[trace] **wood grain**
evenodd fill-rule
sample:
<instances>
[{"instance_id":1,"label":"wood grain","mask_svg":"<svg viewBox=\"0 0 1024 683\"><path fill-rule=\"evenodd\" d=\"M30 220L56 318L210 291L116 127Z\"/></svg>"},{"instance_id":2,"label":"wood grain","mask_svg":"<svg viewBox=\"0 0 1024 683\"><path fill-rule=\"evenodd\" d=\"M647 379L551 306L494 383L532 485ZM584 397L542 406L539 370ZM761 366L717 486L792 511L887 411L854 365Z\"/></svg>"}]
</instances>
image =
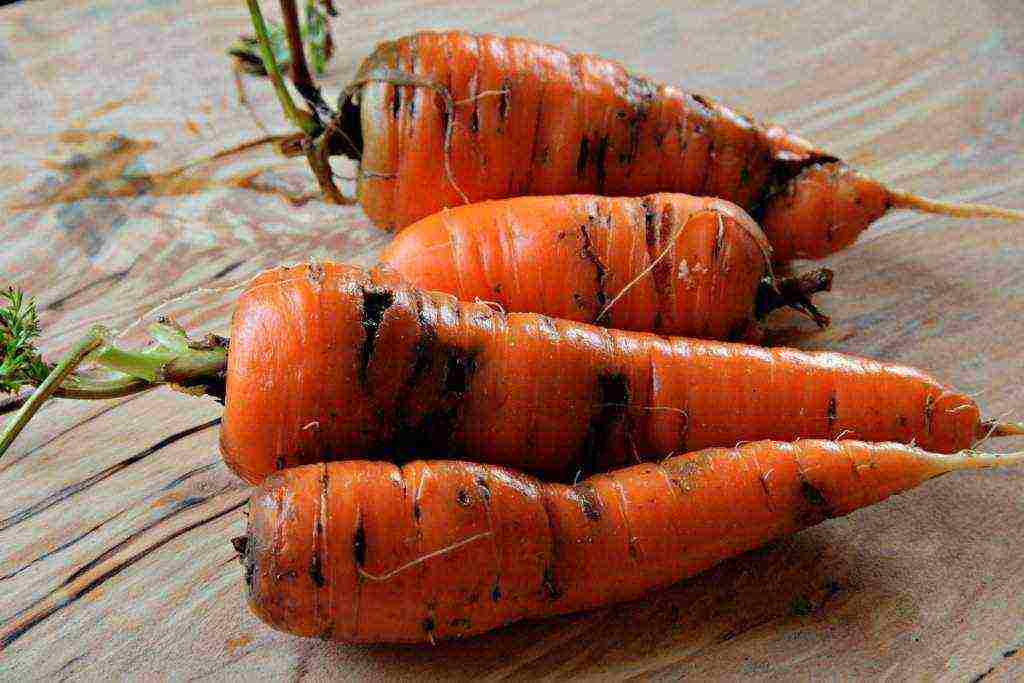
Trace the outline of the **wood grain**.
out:
<instances>
[{"instance_id":1,"label":"wood grain","mask_svg":"<svg viewBox=\"0 0 1024 683\"><path fill-rule=\"evenodd\" d=\"M294 639L263 628L245 609L241 571L228 540L244 527L241 505L248 492L218 461L216 404L161 390L96 404L53 401L31 424L0 467L0 679L201 678L532 678L537 676L963 679L1013 680L1024 675L1024 475L1007 472L957 475L745 556L643 601L545 622L522 624L472 640L429 648L355 647ZM370 264L385 239L355 207L337 208L304 197L315 187L303 164L261 148L169 178L161 172L264 134L237 99L224 48L248 26L242 2L153 0L136 3L38 0L0 8L0 81L3 87L0 274L38 296L45 326L44 351L58 354L95 321L123 330L162 302L207 287L162 309L195 330L225 331L236 290L224 290L270 265L317 256ZM422 3L362 0L339 4L337 54L324 85L335 94L377 41L418 29L454 27L527 36L621 60L639 72L688 88L791 127L885 181L923 194L1024 208L1024 18L1018 1L704 2L670 8L659 2ZM783 317L777 339L809 348L827 348L919 365L977 395L986 414L1003 415L1024 405L1019 345L1024 333L1024 239L1017 225L898 214L880 221L857 245L826 262L838 272L834 294L821 298L835 325L820 334L799 317ZM264 81L245 79L255 112L271 132L288 132Z\"/></svg>"}]
</instances>

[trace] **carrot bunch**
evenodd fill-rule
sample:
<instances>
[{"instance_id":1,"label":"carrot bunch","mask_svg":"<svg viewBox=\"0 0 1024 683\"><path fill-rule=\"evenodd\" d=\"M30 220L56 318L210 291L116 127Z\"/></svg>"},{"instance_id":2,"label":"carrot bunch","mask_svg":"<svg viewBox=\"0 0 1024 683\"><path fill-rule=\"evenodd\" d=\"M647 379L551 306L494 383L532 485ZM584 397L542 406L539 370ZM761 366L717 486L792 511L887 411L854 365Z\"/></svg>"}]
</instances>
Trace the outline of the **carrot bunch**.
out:
<instances>
[{"instance_id":1,"label":"carrot bunch","mask_svg":"<svg viewBox=\"0 0 1024 683\"><path fill-rule=\"evenodd\" d=\"M0 388L38 387L0 437L0 456L47 397L108 398L164 385L215 397L225 405L219 445L226 464L256 488L245 535L233 540L243 562L251 607L266 623L298 635L367 642L418 642L477 634L520 619L571 612L631 599L784 535L870 505L953 470L1021 464L1024 454L992 456L972 450L985 438L1024 434L1024 425L982 418L974 399L917 369L839 354L746 346L761 339L763 318L777 307L792 306L827 324L810 299L832 282L829 270L777 278L777 262L837 251L893 206L964 215L1020 216L991 207L943 205L885 188L779 127L760 124L706 98L650 83L612 63L523 40L429 32L381 45L362 67L334 112L311 81L296 30L288 31L293 78L310 111L295 107L272 56L256 0L249 0L267 68L287 113L309 135L303 148L328 197L341 201L328 162L338 152L360 159L359 196L369 216L387 228L404 227L372 271L328 262L273 269L249 282L232 319L230 339L193 340L169 320L152 326L153 346L140 352L117 348L104 329L94 328L60 364L47 365L29 343L39 331L33 308L12 296L0 324L10 368ZM87 358L114 373L101 379L76 370ZM283 1L286 19L296 17L294 2Z\"/></svg>"},{"instance_id":2,"label":"carrot bunch","mask_svg":"<svg viewBox=\"0 0 1024 683\"><path fill-rule=\"evenodd\" d=\"M63 362L23 381L40 386L4 432L0 452L48 395L103 399L166 384L225 402L220 448L226 462L240 477L262 486L251 502L249 530L234 542L244 559L251 607L268 623L296 634L365 641L427 641L481 632L517 619L579 610L625 599L685 577L774 538L883 499L949 470L1019 463L1024 456L995 457L969 451L983 438L1024 433L1023 425L981 419L973 399L915 369L830 353L812 353L612 329L530 313L513 313L414 287L389 268L368 271L331 262L271 270L250 283L233 316L230 344L218 338L194 341L166 320L151 328L156 345L139 352L117 348L101 330L92 330ZM118 374L101 380L74 370L87 357ZM546 484L507 466L545 477Z\"/></svg>"}]
</instances>

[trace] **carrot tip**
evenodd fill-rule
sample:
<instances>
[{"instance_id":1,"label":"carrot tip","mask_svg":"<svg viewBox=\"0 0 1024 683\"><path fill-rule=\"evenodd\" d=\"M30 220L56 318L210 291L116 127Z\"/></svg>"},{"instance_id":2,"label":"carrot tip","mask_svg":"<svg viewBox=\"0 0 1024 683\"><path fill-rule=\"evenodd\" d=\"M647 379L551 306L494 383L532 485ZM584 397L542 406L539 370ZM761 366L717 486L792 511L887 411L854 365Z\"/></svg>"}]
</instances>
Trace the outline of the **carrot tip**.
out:
<instances>
[{"instance_id":1,"label":"carrot tip","mask_svg":"<svg viewBox=\"0 0 1024 683\"><path fill-rule=\"evenodd\" d=\"M985 420L979 426L979 437L983 439L993 437L1019 436L1024 435L1024 423L1016 422L1005 422L994 420Z\"/></svg>"},{"instance_id":2,"label":"carrot tip","mask_svg":"<svg viewBox=\"0 0 1024 683\"><path fill-rule=\"evenodd\" d=\"M988 468L995 468L1018 467L1024 464L1024 452L998 453L987 453L971 450L967 450L955 455L936 456L942 472L948 472L956 470L968 470Z\"/></svg>"},{"instance_id":3,"label":"carrot tip","mask_svg":"<svg viewBox=\"0 0 1024 683\"><path fill-rule=\"evenodd\" d=\"M889 195L891 206L920 212L964 218L993 218L1014 221L1024 221L1024 211L983 204L944 202L923 197L899 190L891 189Z\"/></svg>"}]
</instances>

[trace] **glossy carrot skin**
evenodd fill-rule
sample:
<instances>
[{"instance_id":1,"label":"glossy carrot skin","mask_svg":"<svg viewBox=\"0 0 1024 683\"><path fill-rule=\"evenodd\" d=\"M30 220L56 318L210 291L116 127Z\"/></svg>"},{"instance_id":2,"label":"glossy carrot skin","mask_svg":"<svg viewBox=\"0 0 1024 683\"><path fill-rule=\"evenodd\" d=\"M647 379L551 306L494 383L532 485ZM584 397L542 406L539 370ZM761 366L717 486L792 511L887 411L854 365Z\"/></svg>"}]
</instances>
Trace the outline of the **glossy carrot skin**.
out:
<instances>
[{"instance_id":1,"label":"glossy carrot skin","mask_svg":"<svg viewBox=\"0 0 1024 683\"><path fill-rule=\"evenodd\" d=\"M530 40L454 32L424 32L380 44L356 74L359 129L348 136L359 138L359 198L368 215L381 227L395 231L444 208L475 201L516 196L592 193L614 196L638 196L662 191L719 197L738 204L763 222L778 259L823 256L845 245L845 232L857 234L889 208L888 191L879 184L857 175L834 157L778 126L765 125L708 98L632 75L620 64L594 56L574 54ZM408 75L447 89L455 106L450 131L446 103L435 88L394 84L396 74ZM827 186L800 172L816 164L828 164L843 180ZM772 199L778 194L816 195L815 202L803 202L797 214L789 201ZM455 183L446 173L445 135L450 135L450 166ZM869 207L861 207L854 185L871 195ZM792 235L794 220L803 232Z\"/></svg>"},{"instance_id":2,"label":"glossy carrot skin","mask_svg":"<svg viewBox=\"0 0 1024 683\"><path fill-rule=\"evenodd\" d=\"M547 476L567 479L673 453L760 439L831 438L843 434L869 441L912 441L933 452L953 452L972 446L981 431L976 403L916 369L831 353L811 353L614 330L532 314L503 314L482 303L462 303L447 295L422 292L402 282L397 274L326 263L272 270L259 277L241 297L233 320L221 445L227 464L248 481L257 482L278 469L332 459L417 457L440 453L461 459L512 466Z\"/></svg>"},{"instance_id":3,"label":"glossy carrot skin","mask_svg":"<svg viewBox=\"0 0 1024 683\"><path fill-rule=\"evenodd\" d=\"M244 558L250 606L265 623L293 634L359 642L417 642L473 635L519 620L589 609L635 598L698 573L722 561L832 517L842 516L964 465L960 456L937 456L900 444L873 444L851 441L803 441L795 443L759 442L728 449L709 449L593 477L574 486L545 483L504 468L461 462L412 462L401 467L388 463L360 461L320 464L286 470L267 479L252 497Z\"/></svg>"},{"instance_id":4,"label":"glossy carrot skin","mask_svg":"<svg viewBox=\"0 0 1024 683\"><path fill-rule=\"evenodd\" d=\"M568 320L601 324L613 328L713 339L754 340L761 336L755 315L758 293L765 278L770 278L770 247L762 231L742 209L723 200L660 193L640 198L612 198L590 195L527 197L483 202L440 211L402 230L381 254L380 260L421 289L447 292L464 301L482 300L495 303L508 311L540 313Z\"/></svg>"}]
</instances>

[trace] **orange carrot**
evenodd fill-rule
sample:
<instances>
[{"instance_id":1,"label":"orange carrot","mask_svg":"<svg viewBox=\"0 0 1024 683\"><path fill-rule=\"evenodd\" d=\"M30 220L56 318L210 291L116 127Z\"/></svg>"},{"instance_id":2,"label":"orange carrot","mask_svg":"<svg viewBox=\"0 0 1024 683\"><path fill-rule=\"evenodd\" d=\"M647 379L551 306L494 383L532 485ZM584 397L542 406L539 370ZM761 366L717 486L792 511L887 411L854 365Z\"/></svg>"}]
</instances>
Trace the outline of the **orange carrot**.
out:
<instances>
[{"instance_id":1,"label":"orange carrot","mask_svg":"<svg viewBox=\"0 0 1024 683\"><path fill-rule=\"evenodd\" d=\"M828 320L811 305L808 295L831 285L829 270L776 282L771 271L770 248L762 231L742 209L722 200L661 193L640 198L610 198L588 195L519 198L484 202L438 212L402 230L383 252L380 259L421 289L448 292L465 301L484 300L510 311L537 313L616 328L682 336L757 342L763 336L760 321L772 309L784 305L804 308L823 326Z\"/></svg>"},{"instance_id":2,"label":"orange carrot","mask_svg":"<svg viewBox=\"0 0 1024 683\"><path fill-rule=\"evenodd\" d=\"M328 199L344 201L334 183L327 158L341 153L359 161L358 197L369 217L385 229L396 230L448 206L513 196L585 193L628 196L673 192L720 197L742 206L762 224L780 261L800 257L819 258L849 245L858 234L893 207L941 214L1022 220L1024 212L982 205L946 204L895 190L855 172L837 158L778 126L763 124L710 99L632 75L621 64L527 40L453 31L419 33L378 45L341 96L337 114L326 105L309 78L297 83L313 113L296 108L277 75L278 93L290 118L311 136L309 158ZM256 0L248 0L256 23L262 22ZM302 45L294 43L291 51L301 56Z\"/></svg>"},{"instance_id":3,"label":"orange carrot","mask_svg":"<svg viewBox=\"0 0 1024 683\"><path fill-rule=\"evenodd\" d=\"M842 434L869 441L913 441L930 451L951 452L969 448L995 426L981 421L975 401L914 369L830 353L810 353L613 330L531 314L504 314L483 303L469 303L410 287L394 274L326 263L271 271L258 278L239 300L232 327L221 445L226 462L244 478L255 483L277 469L333 459L427 457L441 453L460 459L507 465L563 480L673 453L758 439L833 438Z\"/></svg>"},{"instance_id":4,"label":"orange carrot","mask_svg":"<svg viewBox=\"0 0 1024 683\"><path fill-rule=\"evenodd\" d=\"M974 400L911 368L831 353L811 353L614 330L532 314L504 314L483 303L465 303L443 294L423 292L405 283L397 273L326 263L272 270L255 279L235 309L229 346L221 340L192 343L180 332L161 330L156 349L131 353L90 335L52 374L0 438L0 454L34 410L57 386L68 395L95 398L138 391L163 383L217 395L226 401L220 444L227 464L246 480L257 483L277 469L334 459L420 457L442 453L457 458L512 466L564 480L667 454L760 439L833 438L843 434L868 441L914 442L933 452L964 450L985 436L1021 433L1023 426L981 420ZM60 375L87 356L123 373L107 390L76 377L70 386Z\"/></svg>"},{"instance_id":5,"label":"orange carrot","mask_svg":"<svg viewBox=\"0 0 1024 683\"><path fill-rule=\"evenodd\" d=\"M248 533L234 542L243 555L250 608L267 624L291 634L357 642L418 642L470 636L517 621L589 609L631 599L699 573L721 561L830 518L843 516L954 470L1022 464L1024 453L1004 456L976 454L935 455L903 444L819 441L789 443L764 441L727 449L709 449L593 477L574 486L547 484L507 469L462 462L413 462L403 466L365 461L312 465L284 471L266 479L251 500Z\"/></svg>"}]
</instances>

